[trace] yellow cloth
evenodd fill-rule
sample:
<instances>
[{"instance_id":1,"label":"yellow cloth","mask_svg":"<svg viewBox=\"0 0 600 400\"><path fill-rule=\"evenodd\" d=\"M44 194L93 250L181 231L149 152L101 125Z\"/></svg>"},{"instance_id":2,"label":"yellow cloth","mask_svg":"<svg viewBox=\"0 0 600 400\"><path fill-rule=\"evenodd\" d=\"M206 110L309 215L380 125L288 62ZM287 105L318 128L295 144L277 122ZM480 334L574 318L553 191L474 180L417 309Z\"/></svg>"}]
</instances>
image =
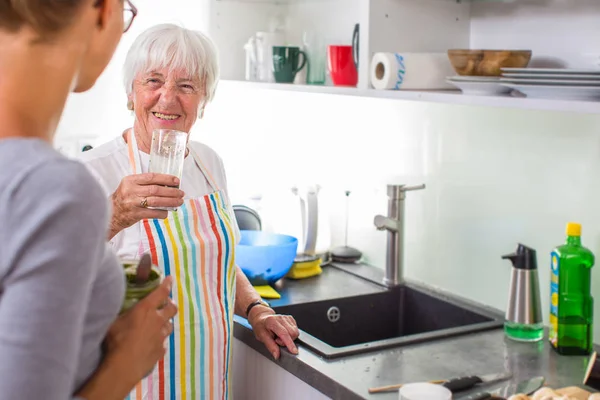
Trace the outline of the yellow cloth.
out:
<instances>
[{"instance_id":1,"label":"yellow cloth","mask_svg":"<svg viewBox=\"0 0 600 400\"><path fill-rule=\"evenodd\" d=\"M257 292L262 298L273 299L278 299L282 296L270 286L269 285L266 285L262 286L254 286L254 288Z\"/></svg>"}]
</instances>

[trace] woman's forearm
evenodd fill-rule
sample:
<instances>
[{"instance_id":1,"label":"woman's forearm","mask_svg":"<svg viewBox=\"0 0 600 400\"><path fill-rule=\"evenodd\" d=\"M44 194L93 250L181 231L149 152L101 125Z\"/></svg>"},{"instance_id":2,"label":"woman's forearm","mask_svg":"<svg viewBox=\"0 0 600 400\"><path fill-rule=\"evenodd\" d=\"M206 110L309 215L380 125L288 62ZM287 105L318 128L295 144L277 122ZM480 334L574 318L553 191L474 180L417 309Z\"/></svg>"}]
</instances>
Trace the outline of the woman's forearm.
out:
<instances>
[{"instance_id":1,"label":"woman's forearm","mask_svg":"<svg viewBox=\"0 0 600 400\"><path fill-rule=\"evenodd\" d=\"M109 197L109 201L111 205L111 216L107 240L111 240L120 232L128 226L123 223L123 210L118 200L117 191L111 196Z\"/></svg>"},{"instance_id":2,"label":"woman's forearm","mask_svg":"<svg viewBox=\"0 0 600 400\"><path fill-rule=\"evenodd\" d=\"M128 366L124 363L119 361L118 355L109 355L104 360L86 384L76 393L75 397L87 400L122 400L126 398L137 382L128 381L127 377L132 376L131 371L127 370Z\"/></svg>"},{"instance_id":3,"label":"woman's forearm","mask_svg":"<svg viewBox=\"0 0 600 400\"><path fill-rule=\"evenodd\" d=\"M114 215L113 215L111 219L110 225L109 227L107 240L111 240L112 239L123 229L119 224Z\"/></svg>"},{"instance_id":4,"label":"woman's forearm","mask_svg":"<svg viewBox=\"0 0 600 400\"><path fill-rule=\"evenodd\" d=\"M236 314L242 317L247 318L246 312L247 306L253 302L261 299L260 295L258 294L244 274L242 270L236 265L237 270L236 277L236 287L235 310L235 314Z\"/></svg>"}]
</instances>

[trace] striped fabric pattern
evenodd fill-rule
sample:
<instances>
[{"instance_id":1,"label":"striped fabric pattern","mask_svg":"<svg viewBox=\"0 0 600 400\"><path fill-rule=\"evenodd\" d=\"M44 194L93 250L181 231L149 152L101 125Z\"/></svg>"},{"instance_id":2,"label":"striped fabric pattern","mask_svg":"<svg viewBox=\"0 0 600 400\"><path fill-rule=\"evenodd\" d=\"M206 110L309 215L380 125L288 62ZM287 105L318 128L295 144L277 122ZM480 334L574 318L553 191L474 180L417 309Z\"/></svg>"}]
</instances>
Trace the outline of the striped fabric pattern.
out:
<instances>
[{"instance_id":1,"label":"striped fabric pattern","mask_svg":"<svg viewBox=\"0 0 600 400\"><path fill-rule=\"evenodd\" d=\"M170 211L167 220L142 220L143 251L150 252L154 263L160 267L165 274L174 277L172 297L180 309L174 320L174 331L168 340L168 351L149 376L142 380L130 394L127 400L164 400L229 399L232 395L230 374L231 368L232 333L235 292L234 236L232 223L223 194L218 190L201 198L187 199L177 211ZM141 171L134 138L130 134L130 160L135 171ZM197 159L199 166L212 186L216 188L211 178Z\"/></svg>"}]
</instances>

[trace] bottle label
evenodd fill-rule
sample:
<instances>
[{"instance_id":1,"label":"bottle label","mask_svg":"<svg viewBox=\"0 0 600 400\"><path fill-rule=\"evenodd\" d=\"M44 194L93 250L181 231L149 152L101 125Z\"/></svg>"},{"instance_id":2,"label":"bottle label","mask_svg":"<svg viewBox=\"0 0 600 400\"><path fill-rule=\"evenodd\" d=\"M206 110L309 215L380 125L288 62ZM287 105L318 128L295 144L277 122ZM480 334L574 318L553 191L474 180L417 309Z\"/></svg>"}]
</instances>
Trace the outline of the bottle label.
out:
<instances>
[{"instance_id":1,"label":"bottle label","mask_svg":"<svg viewBox=\"0 0 600 400\"><path fill-rule=\"evenodd\" d=\"M558 291L559 279L560 255L554 251L551 254L551 268L550 301L549 332L549 341L554 347L558 347L558 300L559 296Z\"/></svg>"}]
</instances>

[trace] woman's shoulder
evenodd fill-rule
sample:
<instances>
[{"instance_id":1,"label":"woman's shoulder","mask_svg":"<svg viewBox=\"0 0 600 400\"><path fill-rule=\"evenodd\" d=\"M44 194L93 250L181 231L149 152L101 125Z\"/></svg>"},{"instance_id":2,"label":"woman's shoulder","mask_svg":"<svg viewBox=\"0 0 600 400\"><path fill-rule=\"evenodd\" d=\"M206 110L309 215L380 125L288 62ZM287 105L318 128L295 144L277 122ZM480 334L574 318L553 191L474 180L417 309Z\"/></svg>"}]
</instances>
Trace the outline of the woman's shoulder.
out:
<instances>
[{"instance_id":1,"label":"woman's shoulder","mask_svg":"<svg viewBox=\"0 0 600 400\"><path fill-rule=\"evenodd\" d=\"M49 160L28 171L19 181L15 191L26 193L38 193L38 197L48 198L50 197L62 201L66 204L71 205L80 203L82 205L86 204L92 209L95 207L105 208L106 199L98 184L85 166L75 160L63 158L58 158Z\"/></svg>"},{"instance_id":2,"label":"woman's shoulder","mask_svg":"<svg viewBox=\"0 0 600 400\"><path fill-rule=\"evenodd\" d=\"M86 164L98 164L115 158L121 156L127 156L127 147L125 142L120 135L102 144L87 151L80 153L78 159Z\"/></svg>"},{"instance_id":3,"label":"woman's shoulder","mask_svg":"<svg viewBox=\"0 0 600 400\"><path fill-rule=\"evenodd\" d=\"M188 145L200 158L204 163L213 166L217 166L222 169L223 163L222 159L219 155L214 149L207 145L203 143L196 141L189 140Z\"/></svg>"},{"instance_id":4,"label":"woman's shoulder","mask_svg":"<svg viewBox=\"0 0 600 400\"><path fill-rule=\"evenodd\" d=\"M84 165L61 155L54 157L45 157L42 161L23 169L15 174L0 197L0 210L9 211L9 215L0 215L3 220L10 218L14 221L19 221L20 226L41 224L67 216L75 222L101 229L108 217L108 204L101 188Z\"/></svg>"},{"instance_id":5,"label":"woman's shoulder","mask_svg":"<svg viewBox=\"0 0 600 400\"><path fill-rule=\"evenodd\" d=\"M20 140L13 143L3 143L2 150L6 153L6 157L1 157L0 168L0 181L5 190L1 194L8 196L3 198L6 202L13 196L30 191L37 193L36 198L52 193L52 194L69 195L75 193L87 194L93 196L101 193L98 186L88 171L81 163L66 157L50 147L47 143L35 140Z\"/></svg>"},{"instance_id":6,"label":"woman's shoulder","mask_svg":"<svg viewBox=\"0 0 600 400\"><path fill-rule=\"evenodd\" d=\"M88 151L81 153L78 158L88 169L95 179L100 185L106 195L112 193L118 185L128 167L129 163L127 146L122 137L118 137Z\"/></svg>"},{"instance_id":7,"label":"woman's shoulder","mask_svg":"<svg viewBox=\"0 0 600 400\"><path fill-rule=\"evenodd\" d=\"M216 151L206 144L190 140L189 145L192 151L196 152L206 169L207 168L213 179L215 179L217 185L222 188L227 188L227 181L225 169L223 161L220 155Z\"/></svg>"}]
</instances>

